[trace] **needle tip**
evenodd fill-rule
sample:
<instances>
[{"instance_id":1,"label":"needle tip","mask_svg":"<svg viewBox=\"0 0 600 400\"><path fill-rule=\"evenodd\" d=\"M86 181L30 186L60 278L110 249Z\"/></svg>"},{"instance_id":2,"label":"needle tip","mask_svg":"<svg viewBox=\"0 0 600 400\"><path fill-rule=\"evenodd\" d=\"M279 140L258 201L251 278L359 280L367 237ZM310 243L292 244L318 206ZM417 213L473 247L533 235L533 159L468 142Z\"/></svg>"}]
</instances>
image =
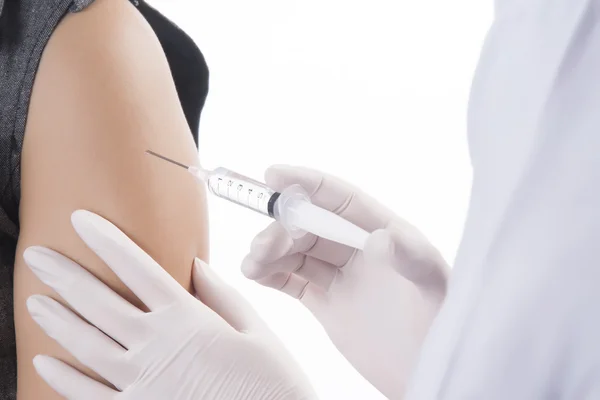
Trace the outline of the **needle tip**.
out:
<instances>
[{"instance_id":1,"label":"needle tip","mask_svg":"<svg viewBox=\"0 0 600 400\"><path fill-rule=\"evenodd\" d=\"M146 154L154 156L168 162L183 168L188 169L189 169L189 166L166 157L152 151L148 150L146 150L145 153Z\"/></svg>"}]
</instances>

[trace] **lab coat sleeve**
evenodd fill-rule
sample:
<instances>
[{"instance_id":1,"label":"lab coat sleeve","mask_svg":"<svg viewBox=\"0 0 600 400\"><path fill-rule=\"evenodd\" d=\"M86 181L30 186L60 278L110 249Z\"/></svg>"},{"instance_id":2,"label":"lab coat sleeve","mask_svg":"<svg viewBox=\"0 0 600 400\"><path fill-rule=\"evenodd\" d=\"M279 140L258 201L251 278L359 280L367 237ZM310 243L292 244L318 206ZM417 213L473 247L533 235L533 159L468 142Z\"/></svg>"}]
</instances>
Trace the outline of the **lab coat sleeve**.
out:
<instances>
[{"instance_id":1,"label":"lab coat sleeve","mask_svg":"<svg viewBox=\"0 0 600 400\"><path fill-rule=\"evenodd\" d=\"M426 340L406 399L414 400L600 400L600 29L592 3L576 1L581 8L571 15L564 15L563 26L574 22L555 43L544 43L544 37L530 38L546 28L531 26L520 31L522 42L539 42L549 51L537 53L534 45L526 58L527 51L511 52L521 44L505 40L492 30L475 83L476 115L471 117L471 147L474 170L473 192L469 214L446 301ZM507 58L529 70L529 75L521 70L517 85L503 70L494 69Z\"/></svg>"}]
</instances>

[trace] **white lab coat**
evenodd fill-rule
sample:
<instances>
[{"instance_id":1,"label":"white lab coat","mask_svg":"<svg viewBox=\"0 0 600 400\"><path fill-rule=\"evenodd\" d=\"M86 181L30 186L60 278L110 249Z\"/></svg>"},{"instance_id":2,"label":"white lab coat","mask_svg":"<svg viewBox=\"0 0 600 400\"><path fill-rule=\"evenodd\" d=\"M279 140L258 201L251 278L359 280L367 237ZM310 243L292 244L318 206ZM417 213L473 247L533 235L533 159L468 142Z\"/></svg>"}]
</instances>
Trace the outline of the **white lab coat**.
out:
<instances>
[{"instance_id":1,"label":"white lab coat","mask_svg":"<svg viewBox=\"0 0 600 400\"><path fill-rule=\"evenodd\" d=\"M600 0L497 0L495 21L487 37L473 84L469 110L468 136L474 174L471 202L463 239L456 259L447 299L427 338L406 399L415 400L600 400Z\"/></svg>"}]
</instances>

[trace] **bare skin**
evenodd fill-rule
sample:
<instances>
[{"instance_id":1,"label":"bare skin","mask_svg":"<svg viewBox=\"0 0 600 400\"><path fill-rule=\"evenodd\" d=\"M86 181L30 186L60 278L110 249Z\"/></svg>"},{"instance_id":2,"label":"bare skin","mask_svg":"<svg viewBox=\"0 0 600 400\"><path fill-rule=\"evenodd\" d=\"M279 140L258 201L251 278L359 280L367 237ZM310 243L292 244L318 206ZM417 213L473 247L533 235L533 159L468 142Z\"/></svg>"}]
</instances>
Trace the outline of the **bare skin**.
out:
<instances>
[{"instance_id":1,"label":"bare skin","mask_svg":"<svg viewBox=\"0 0 600 400\"><path fill-rule=\"evenodd\" d=\"M191 270L194 256L207 260L208 239L205 192L185 171L144 154L145 149L151 149L188 164L197 164L197 151L180 105L165 56L153 31L127 0L98 0L84 12L67 16L58 27L45 50L33 90L22 157L22 195L20 209L21 227L15 269L15 315L18 355L18 400L61 399L36 374L31 361L36 354L46 354L58 357L99 380L97 376L83 367L51 339L45 336L27 313L25 302L30 295L42 293L63 301L36 278L24 263L22 255L27 246L40 245L57 250L78 262L126 298L141 307L139 301L83 243L71 228L70 215L74 210L85 209L98 213L114 223L142 247L188 290L191 286Z\"/></svg>"}]
</instances>

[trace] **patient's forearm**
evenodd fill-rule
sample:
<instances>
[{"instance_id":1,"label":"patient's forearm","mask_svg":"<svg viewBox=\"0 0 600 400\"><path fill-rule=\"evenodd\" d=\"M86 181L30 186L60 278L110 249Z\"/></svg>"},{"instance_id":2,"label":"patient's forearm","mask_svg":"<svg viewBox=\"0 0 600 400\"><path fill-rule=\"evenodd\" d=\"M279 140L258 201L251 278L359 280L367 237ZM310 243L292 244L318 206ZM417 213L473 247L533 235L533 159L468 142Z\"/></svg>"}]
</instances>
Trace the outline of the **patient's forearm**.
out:
<instances>
[{"instance_id":1,"label":"patient's forearm","mask_svg":"<svg viewBox=\"0 0 600 400\"><path fill-rule=\"evenodd\" d=\"M36 376L31 360L37 353L52 355L65 360L91 375L52 340L45 336L27 313L24 302L31 294L47 294L59 299L33 275L23 262L22 253L30 245L43 245L63 253L81 264L123 296L140 305L133 295L99 259L78 238L71 226L70 215L75 209L88 209L110 220L135 241L186 288L190 288L192 261L197 256L206 259L208 242L205 193L183 170L165 164L144 154L145 149L152 149L191 164L197 163L197 151L179 103L166 60L152 31L130 5L122 0L97 0L88 11L68 17L62 22L45 50L33 91L22 157L22 187L20 211L21 232L15 269L15 312L18 354L18 400L52 400L61 398Z\"/></svg>"}]
</instances>

